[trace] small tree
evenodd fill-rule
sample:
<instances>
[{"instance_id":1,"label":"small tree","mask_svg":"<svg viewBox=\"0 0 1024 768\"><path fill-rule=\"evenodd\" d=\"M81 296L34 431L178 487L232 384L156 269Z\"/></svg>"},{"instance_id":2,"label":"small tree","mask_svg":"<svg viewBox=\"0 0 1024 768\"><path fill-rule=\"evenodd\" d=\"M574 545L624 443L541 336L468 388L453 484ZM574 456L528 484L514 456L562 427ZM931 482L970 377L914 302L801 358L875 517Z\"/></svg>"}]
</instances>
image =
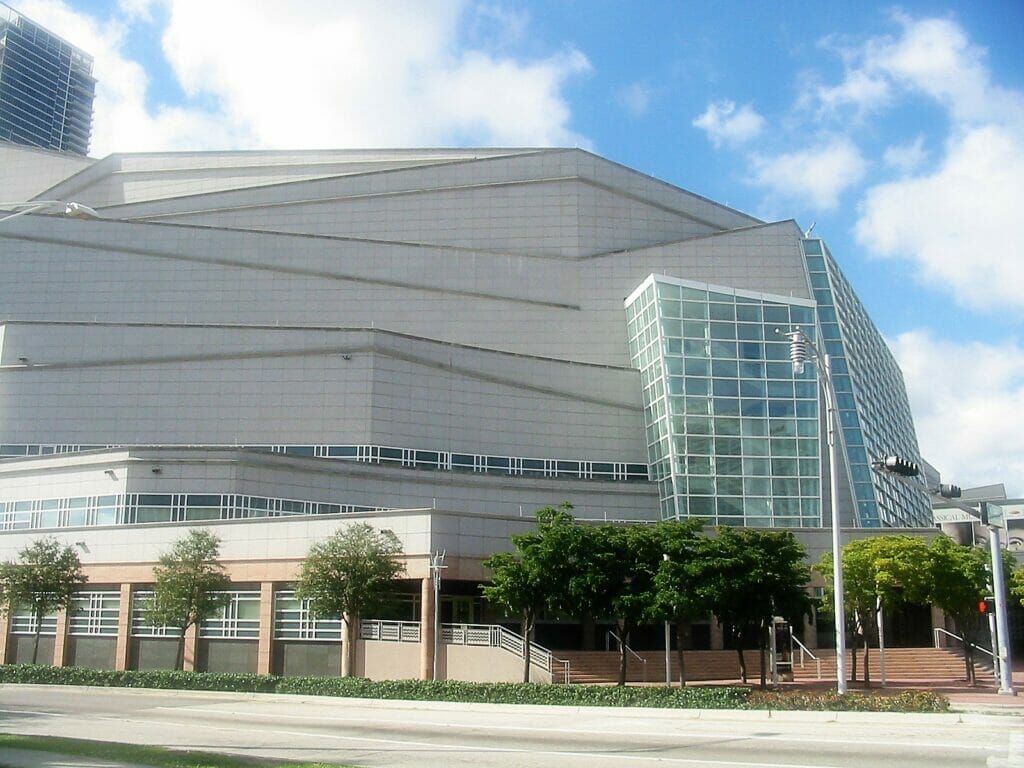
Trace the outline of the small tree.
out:
<instances>
[{"instance_id":1,"label":"small tree","mask_svg":"<svg viewBox=\"0 0 1024 768\"><path fill-rule=\"evenodd\" d=\"M309 600L314 613L323 616L339 616L344 619L345 631L342 676L348 676L353 668L358 625L362 616L385 605L395 586L395 581L405 570L399 558L402 554L401 542L391 530L377 530L364 522L339 530L328 539L311 547L302 566L296 586L296 597Z\"/></svg>"},{"instance_id":2,"label":"small tree","mask_svg":"<svg viewBox=\"0 0 1024 768\"><path fill-rule=\"evenodd\" d=\"M44 538L34 542L19 552L17 562L0 563L0 611L11 612L18 606L28 607L34 617L35 631L31 664L36 664L42 620L47 614L62 608L68 610L75 590L87 581L76 553L70 546L63 546L53 538Z\"/></svg>"},{"instance_id":3,"label":"small tree","mask_svg":"<svg viewBox=\"0 0 1024 768\"><path fill-rule=\"evenodd\" d=\"M223 592L230 586L230 580L219 560L220 538L205 529L193 529L185 536L175 542L169 551L159 557L159 563L154 569L154 593L145 610L146 620L152 624L177 627L181 633L176 658L176 669L183 669L185 634L189 627L200 623L211 616L231 598Z\"/></svg>"},{"instance_id":4,"label":"small tree","mask_svg":"<svg viewBox=\"0 0 1024 768\"><path fill-rule=\"evenodd\" d=\"M939 536L928 546L928 568L930 584L929 594L930 600L951 618L962 637L966 678L972 686L976 681L974 647L984 628L984 620L978 610L978 604L989 593L988 584L989 555L983 548L957 544L948 536Z\"/></svg>"},{"instance_id":5,"label":"small tree","mask_svg":"<svg viewBox=\"0 0 1024 768\"><path fill-rule=\"evenodd\" d=\"M864 683L870 686L869 647L878 640L877 623L874 618L879 604L889 608L904 602L919 603L929 602L928 543L920 537L901 535L890 535L867 538L848 542L842 550L845 611L852 621L854 641L851 645L853 662L852 677L856 680L857 644L864 644ZM831 552L826 554L816 568L830 583L833 575Z\"/></svg>"},{"instance_id":6,"label":"small tree","mask_svg":"<svg viewBox=\"0 0 1024 768\"><path fill-rule=\"evenodd\" d=\"M701 589L700 574L700 563L707 554L708 539L702 535L702 520L692 519L685 521L666 521L658 524L655 534L659 540L663 559L655 577L656 611L661 619L675 624L680 686L686 686L684 643L686 626L710 613L710 608Z\"/></svg>"},{"instance_id":7,"label":"small tree","mask_svg":"<svg viewBox=\"0 0 1024 768\"><path fill-rule=\"evenodd\" d=\"M1011 593L1020 599L1020 604L1024 607L1024 567L1016 569L1012 574L1009 588Z\"/></svg>"},{"instance_id":8,"label":"small tree","mask_svg":"<svg viewBox=\"0 0 1024 768\"><path fill-rule=\"evenodd\" d=\"M750 634L756 633L761 660L760 684L763 689L767 684L765 658L769 637L769 628L777 615L795 623L810 612L812 602L806 590L811 570L805 563L806 551L791 532L735 528L722 526L708 548L709 556L701 563L699 576L708 602L719 620L732 626L743 682L748 678L743 650Z\"/></svg>"},{"instance_id":9,"label":"small tree","mask_svg":"<svg viewBox=\"0 0 1024 768\"><path fill-rule=\"evenodd\" d=\"M482 563L492 571L491 584L481 589L485 599L522 618L521 630L524 646L524 660L523 681L529 683L531 671L531 644L537 616L545 609L549 607L558 591L561 571L564 566L564 556L558 544L558 527L572 524L570 505L567 501L558 507L546 507L537 511L538 530L526 533L513 535L512 540L516 553L496 553Z\"/></svg>"}]
</instances>

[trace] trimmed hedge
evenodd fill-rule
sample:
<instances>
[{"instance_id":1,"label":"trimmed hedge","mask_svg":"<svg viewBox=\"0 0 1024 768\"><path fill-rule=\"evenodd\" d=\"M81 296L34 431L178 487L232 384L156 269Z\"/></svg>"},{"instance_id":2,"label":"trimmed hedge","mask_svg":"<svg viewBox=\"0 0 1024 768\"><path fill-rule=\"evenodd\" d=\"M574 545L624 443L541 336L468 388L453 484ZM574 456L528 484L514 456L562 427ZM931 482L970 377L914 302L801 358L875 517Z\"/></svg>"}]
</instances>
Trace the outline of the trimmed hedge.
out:
<instances>
[{"instance_id":1,"label":"trimmed hedge","mask_svg":"<svg viewBox=\"0 0 1024 768\"><path fill-rule=\"evenodd\" d=\"M378 681L352 677L282 677L270 675L190 672L166 670L117 672L94 670L82 667L56 667L36 665L1 665L0 683L19 683L212 691L276 693L284 694L399 700L483 703L710 709L842 710L907 712L939 712L948 709L948 699L930 692L908 691L892 696L795 691L755 691L747 687L694 686L690 687L561 685L404 680Z\"/></svg>"}]
</instances>

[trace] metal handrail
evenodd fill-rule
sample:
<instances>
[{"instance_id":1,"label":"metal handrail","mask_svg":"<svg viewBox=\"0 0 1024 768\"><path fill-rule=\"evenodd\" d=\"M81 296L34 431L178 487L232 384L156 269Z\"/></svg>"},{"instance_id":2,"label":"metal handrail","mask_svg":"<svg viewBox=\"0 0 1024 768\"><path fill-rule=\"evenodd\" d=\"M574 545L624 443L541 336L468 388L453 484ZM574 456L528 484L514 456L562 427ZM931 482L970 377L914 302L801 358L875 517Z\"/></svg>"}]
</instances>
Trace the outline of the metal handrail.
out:
<instances>
[{"instance_id":1,"label":"metal handrail","mask_svg":"<svg viewBox=\"0 0 1024 768\"><path fill-rule=\"evenodd\" d=\"M805 665L805 654L815 661L817 672L817 679L822 680L821 664L821 660L797 638L791 634L790 638L792 643L794 643L798 646L800 653L800 665L803 669Z\"/></svg>"},{"instance_id":2,"label":"metal handrail","mask_svg":"<svg viewBox=\"0 0 1024 768\"><path fill-rule=\"evenodd\" d=\"M606 649L609 647L608 638L611 637L615 639L627 652L640 661L643 665L643 682L647 683L647 659L640 655L627 644L623 642L621 638L613 631L609 630L606 634Z\"/></svg>"},{"instance_id":3,"label":"metal handrail","mask_svg":"<svg viewBox=\"0 0 1024 768\"><path fill-rule=\"evenodd\" d=\"M482 646L499 648L521 658L525 657L525 646L522 637L501 625L451 624L443 624L441 628L441 641L451 644ZM530 641L531 666L536 666L549 674L554 682L556 665L561 665L565 684L570 683L570 664L568 660L556 658L549 649Z\"/></svg>"},{"instance_id":4,"label":"metal handrail","mask_svg":"<svg viewBox=\"0 0 1024 768\"><path fill-rule=\"evenodd\" d=\"M933 627L934 648L939 648L938 639L938 634L941 633L961 642L971 645L974 649L986 654L995 659L995 655L991 650L972 642L968 643L964 638L939 627Z\"/></svg>"}]
</instances>

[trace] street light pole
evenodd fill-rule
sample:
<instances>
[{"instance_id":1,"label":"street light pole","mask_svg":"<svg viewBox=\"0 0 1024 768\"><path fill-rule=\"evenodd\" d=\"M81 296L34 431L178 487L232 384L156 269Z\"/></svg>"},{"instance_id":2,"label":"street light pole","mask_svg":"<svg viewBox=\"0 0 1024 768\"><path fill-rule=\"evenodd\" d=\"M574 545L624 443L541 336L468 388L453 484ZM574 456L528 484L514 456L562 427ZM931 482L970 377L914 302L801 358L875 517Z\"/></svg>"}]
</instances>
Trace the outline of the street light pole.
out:
<instances>
[{"instance_id":1,"label":"street light pole","mask_svg":"<svg viewBox=\"0 0 1024 768\"><path fill-rule=\"evenodd\" d=\"M670 633L670 623L667 619L664 623L664 649L665 671L665 682L667 687L671 687L671 670ZM671 560L668 554L664 552L663 557L663 561L667 563Z\"/></svg>"},{"instance_id":2,"label":"street light pole","mask_svg":"<svg viewBox=\"0 0 1024 768\"><path fill-rule=\"evenodd\" d=\"M840 521L837 501L838 493L838 471L839 467L836 400L831 373L831 363L829 355L821 353L800 328L787 333L776 330L788 338L790 343L790 356L795 374L801 374L810 352L819 364L819 383L824 391L827 411L827 437L829 449L830 499L832 535L833 573L835 627L837 694L847 693L846 668L845 613Z\"/></svg>"},{"instance_id":3,"label":"street light pole","mask_svg":"<svg viewBox=\"0 0 1024 768\"><path fill-rule=\"evenodd\" d=\"M992 566L992 582L995 607L995 615L997 647L992 649L999 656L999 694L1016 695L1012 680L1012 664L1009 640L1009 631L1006 600L1006 587L999 527L989 524L989 538ZM989 523L988 502L981 502L984 506L983 522Z\"/></svg>"}]
</instances>

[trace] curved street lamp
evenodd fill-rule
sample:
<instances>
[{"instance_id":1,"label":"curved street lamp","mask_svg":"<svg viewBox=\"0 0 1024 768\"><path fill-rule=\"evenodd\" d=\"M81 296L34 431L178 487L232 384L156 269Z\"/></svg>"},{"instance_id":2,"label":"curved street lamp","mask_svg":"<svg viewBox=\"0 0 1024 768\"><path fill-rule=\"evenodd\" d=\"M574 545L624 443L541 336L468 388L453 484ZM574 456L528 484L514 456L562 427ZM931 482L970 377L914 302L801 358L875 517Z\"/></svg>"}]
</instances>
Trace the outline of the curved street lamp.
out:
<instances>
[{"instance_id":1,"label":"curved street lamp","mask_svg":"<svg viewBox=\"0 0 1024 768\"><path fill-rule=\"evenodd\" d=\"M806 334L800 328L787 332L775 331L788 338L790 345L790 357L794 374L799 375L803 373L806 363L812 355L818 363L818 379L825 395L827 414L827 436L829 448L830 495L832 541L836 660L837 694L847 693L844 587L842 567L841 535L837 500L838 492L838 458L836 397L831 376L831 365L829 356L821 353Z\"/></svg>"}]
</instances>

